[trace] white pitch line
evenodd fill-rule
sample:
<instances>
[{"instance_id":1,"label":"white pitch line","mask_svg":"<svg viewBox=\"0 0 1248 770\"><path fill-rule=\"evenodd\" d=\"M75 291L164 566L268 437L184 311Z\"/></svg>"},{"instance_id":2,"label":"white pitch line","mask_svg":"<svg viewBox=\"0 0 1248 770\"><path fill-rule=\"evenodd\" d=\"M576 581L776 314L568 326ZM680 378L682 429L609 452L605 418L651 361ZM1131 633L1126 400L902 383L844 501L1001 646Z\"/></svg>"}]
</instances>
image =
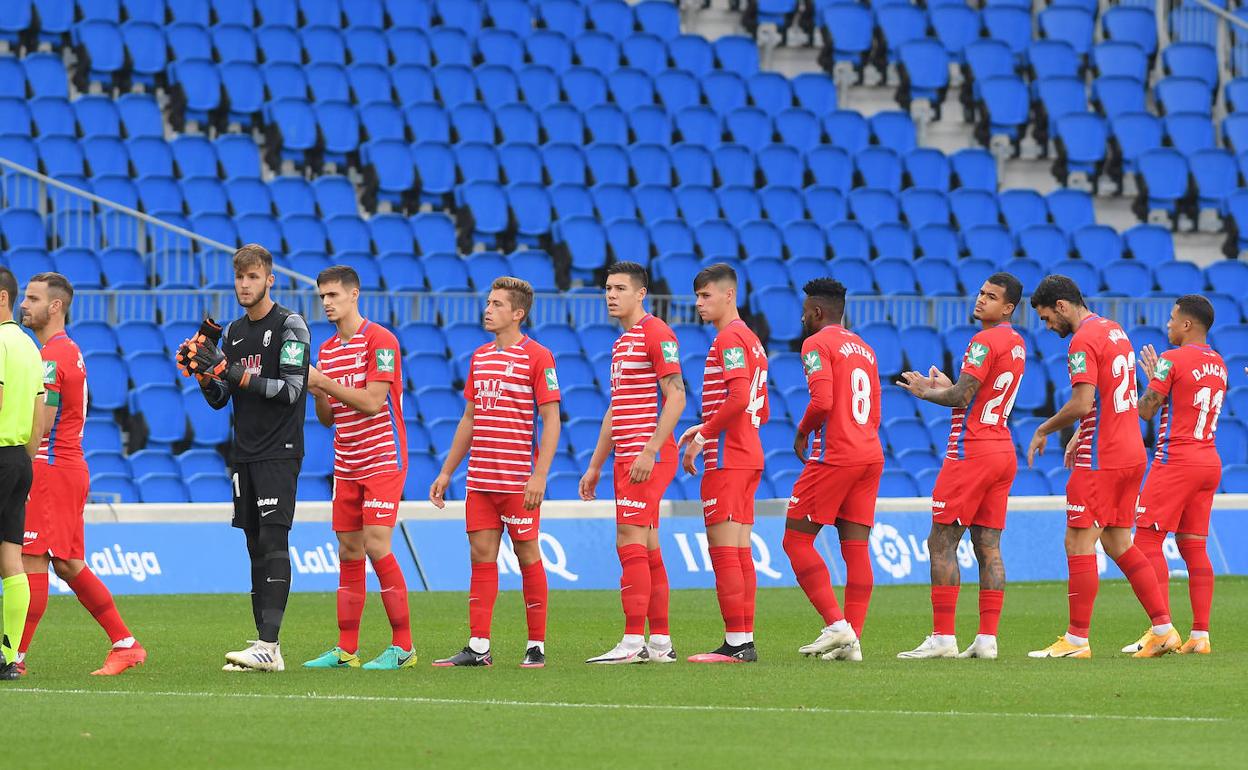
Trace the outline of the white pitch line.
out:
<instances>
[{"instance_id":1,"label":"white pitch line","mask_svg":"<svg viewBox=\"0 0 1248 770\"><path fill-rule=\"evenodd\" d=\"M28 688L0 688L0 697L5 693L17 693L47 695L86 695L131 696L163 698L203 698L345 702L371 702L418 705L449 705L568 709L698 712L766 713L930 717L1081 719L1103 721L1134 721L1188 723L1221 723L1235 721L1229 718L1143 715L1057 713L988 712L952 710L942 711L867 709L847 709L820 707L782 707L726 706L695 704L661 704L554 702L489 699L467 699L330 694L232 693Z\"/></svg>"}]
</instances>

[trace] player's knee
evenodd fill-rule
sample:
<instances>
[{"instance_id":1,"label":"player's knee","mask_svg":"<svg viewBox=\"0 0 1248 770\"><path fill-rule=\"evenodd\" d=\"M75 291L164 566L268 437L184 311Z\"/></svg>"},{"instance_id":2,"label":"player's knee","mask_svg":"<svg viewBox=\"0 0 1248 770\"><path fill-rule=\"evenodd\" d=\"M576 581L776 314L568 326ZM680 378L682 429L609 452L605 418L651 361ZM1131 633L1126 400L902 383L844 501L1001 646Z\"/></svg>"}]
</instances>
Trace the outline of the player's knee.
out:
<instances>
[{"instance_id":1,"label":"player's knee","mask_svg":"<svg viewBox=\"0 0 1248 770\"><path fill-rule=\"evenodd\" d=\"M391 546L388 540L369 540L365 546L365 551L370 561L374 563L383 559L390 555L391 551Z\"/></svg>"},{"instance_id":2,"label":"player's knee","mask_svg":"<svg viewBox=\"0 0 1248 770\"><path fill-rule=\"evenodd\" d=\"M514 542L514 549L518 560L521 566L526 566L540 561L541 557L540 547L537 540L532 540L528 541Z\"/></svg>"},{"instance_id":3,"label":"player's knee","mask_svg":"<svg viewBox=\"0 0 1248 770\"><path fill-rule=\"evenodd\" d=\"M258 551L266 558L272 558L279 555L284 555L289 559L289 530L281 526L266 526L260 528L257 538Z\"/></svg>"},{"instance_id":4,"label":"player's knee","mask_svg":"<svg viewBox=\"0 0 1248 770\"><path fill-rule=\"evenodd\" d=\"M52 566L55 573L61 580L68 581L74 580L86 566L84 561L78 560L66 560L53 558L52 561Z\"/></svg>"}]
</instances>

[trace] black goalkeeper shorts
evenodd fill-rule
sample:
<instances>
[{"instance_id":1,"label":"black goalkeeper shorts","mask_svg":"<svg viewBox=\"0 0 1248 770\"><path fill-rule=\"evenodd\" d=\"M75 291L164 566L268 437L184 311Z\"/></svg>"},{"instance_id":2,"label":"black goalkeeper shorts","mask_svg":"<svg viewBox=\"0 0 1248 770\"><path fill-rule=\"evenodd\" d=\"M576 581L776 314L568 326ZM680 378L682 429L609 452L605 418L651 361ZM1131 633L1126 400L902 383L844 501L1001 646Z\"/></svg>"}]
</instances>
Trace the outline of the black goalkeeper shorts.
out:
<instances>
[{"instance_id":1,"label":"black goalkeeper shorts","mask_svg":"<svg viewBox=\"0 0 1248 770\"><path fill-rule=\"evenodd\" d=\"M300 459L281 459L239 463L234 468L233 482L234 494L234 514L232 526L250 531L267 525L279 525L289 529L293 525L298 477L302 464Z\"/></svg>"},{"instance_id":2,"label":"black goalkeeper shorts","mask_svg":"<svg viewBox=\"0 0 1248 770\"><path fill-rule=\"evenodd\" d=\"M26 504L33 480L33 473L31 460L24 446L0 446L0 535L3 541L20 545L24 544Z\"/></svg>"}]
</instances>

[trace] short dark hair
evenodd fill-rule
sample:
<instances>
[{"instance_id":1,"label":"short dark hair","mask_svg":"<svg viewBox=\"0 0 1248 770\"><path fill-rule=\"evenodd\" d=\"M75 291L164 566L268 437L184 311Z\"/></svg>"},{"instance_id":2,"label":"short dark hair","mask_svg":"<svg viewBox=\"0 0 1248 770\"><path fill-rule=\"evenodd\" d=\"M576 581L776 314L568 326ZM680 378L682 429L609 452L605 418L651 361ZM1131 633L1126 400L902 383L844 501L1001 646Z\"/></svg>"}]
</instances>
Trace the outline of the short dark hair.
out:
<instances>
[{"instance_id":1,"label":"short dark hair","mask_svg":"<svg viewBox=\"0 0 1248 770\"><path fill-rule=\"evenodd\" d=\"M1057 301L1063 300L1080 307L1086 307L1081 291L1072 279L1064 275L1055 274L1045 276L1032 292L1030 303L1033 308L1048 307L1055 307Z\"/></svg>"},{"instance_id":2,"label":"short dark hair","mask_svg":"<svg viewBox=\"0 0 1248 770\"><path fill-rule=\"evenodd\" d=\"M357 273L352 267L344 265L335 265L323 270L317 275L317 286L328 283L340 282L345 289L360 288L361 284Z\"/></svg>"},{"instance_id":3,"label":"short dark hair","mask_svg":"<svg viewBox=\"0 0 1248 770\"><path fill-rule=\"evenodd\" d=\"M60 295L56 298L61 299L67 313L72 302L74 291L73 286L64 275L56 272L44 272L33 275L27 283L38 282L45 283L52 294Z\"/></svg>"},{"instance_id":4,"label":"short dark hair","mask_svg":"<svg viewBox=\"0 0 1248 770\"><path fill-rule=\"evenodd\" d=\"M844 314L846 291L846 287L840 282L832 278L826 277L809 280L804 286L803 290L807 297L820 302L826 307L831 317L838 320L842 318Z\"/></svg>"},{"instance_id":5,"label":"short dark hair","mask_svg":"<svg viewBox=\"0 0 1248 770\"><path fill-rule=\"evenodd\" d=\"M716 263L702 269L694 278L693 288L695 292L712 282L729 282L735 287L739 284L736 272L733 267L725 263Z\"/></svg>"},{"instance_id":6,"label":"short dark hair","mask_svg":"<svg viewBox=\"0 0 1248 770\"><path fill-rule=\"evenodd\" d=\"M1179 312L1200 324L1207 331L1212 327L1215 317L1215 312L1212 304L1204 295L1194 294L1179 296L1175 303Z\"/></svg>"},{"instance_id":7,"label":"short dark hair","mask_svg":"<svg viewBox=\"0 0 1248 770\"><path fill-rule=\"evenodd\" d=\"M273 258L270 252L260 244L248 243L237 250L233 257L233 266L236 273L245 269L259 265L271 274L273 270Z\"/></svg>"},{"instance_id":8,"label":"short dark hair","mask_svg":"<svg viewBox=\"0 0 1248 770\"><path fill-rule=\"evenodd\" d=\"M1003 288L1005 291L1005 298L1006 302L1012 304L1016 307L1021 300L1022 294L1022 285L1020 280L1012 274L1007 272L998 272L989 276L986 280L987 283Z\"/></svg>"},{"instance_id":9,"label":"short dark hair","mask_svg":"<svg viewBox=\"0 0 1248 770\"><path fill-rule=\"evenodd\" d=\"M0 291L7 292L8 298L9 310L12 311L17 307L18 285L16 278L12 271L6 267L0 266Z\"/></svg>"},{"instance_id":10,"label":"short dark hair","mask_svg":"<svg viewBox=\"0 0 1248 770\"><path fill-rule=\"evenodd\" d=\"M607 276L623 274L630 276L636 285L640 288L648 288L648 274L646 268L638 263L630 261L622 261L611 264L607 269Z\"/></svg>"}]
</instances>

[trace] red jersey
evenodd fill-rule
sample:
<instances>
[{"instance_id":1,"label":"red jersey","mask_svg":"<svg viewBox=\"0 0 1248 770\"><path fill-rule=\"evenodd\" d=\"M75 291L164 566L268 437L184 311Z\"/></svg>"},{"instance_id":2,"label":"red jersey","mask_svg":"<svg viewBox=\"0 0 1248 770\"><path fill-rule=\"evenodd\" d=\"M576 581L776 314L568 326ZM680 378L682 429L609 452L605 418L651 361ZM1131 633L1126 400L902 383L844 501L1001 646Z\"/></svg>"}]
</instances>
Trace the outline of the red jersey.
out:
<instances>
[{"instance_id":1,"label":"red jersey","mask_svg":"<svg viewBox=\"0 0 1248 770\"><path fill-rule=\"evenodd\" d=\"M758 428L770 418L767 394L767 360L765 351L758 338L742 320L736 319L719 332L708 353L704 369L702 415L704 425L711 421L728 395L728 381L736 379L743 379L747 386L748 402L745 410L731 418L727 428L707 438L704 449L706 470L730 468L739 469L761 469L765 466Z\"/></svg>"},{"instance_id":2,"label":"red jersey","mask_svg":"<svg viewBox=\"0 0 1248 770\"><path fill-rule=\"evenodd\" d=\"M965 459L992 453L1015 451L1008 423L1025 369L1026 349L1024 340L1008 323L979 331L972 339L964 355L961 373L979 380L980 387L968 407L953 409L946 455L947 459Z\"/></svg>"},{"instance_id":3,"label":"red jersey","mask_svg":"<svg viewBox=\"0 0 1248 770\"><path fill-rule=\"evenodd\" d=\"M809 461L839 466L852 466L884 462L879 435L881 418L879 374L874 350L857 335L838 325L830 325L808 337L802 345L802 360L812 399L799 428L813 437ZM831 384L831 402L826 410L817 409L815 395L824 380Z\"/></svg>"},{"instance_id":4,"label":"red jersey","mask_svg":"<svg viewBox=\"0 0 1248 770\"><path fill-rule=\"evenodd\" d=\"M327 397L333 413L335 458L334 478L346 480L358 480L382 473L406 469L407 459L406 430L401 407L402 392L401 357L397 337L384 327L365 319L354 335L344 342L336 333L321 344L318 354L318 367L322 373L347 388L365 389L370 382L389 382L389 392L381 409L372 416L365 415L332 396Z\"/></svg>"},{"instance_id":5,"label":"red jersey","mask_svg":"<svg viewBox=\"0 0 1248 770\"><path fill-rule=\"evenodd\" d=\"M1074 334L1069 347L1068 368L1072 386L1083 383L1092 384L1095 388L1093 409L1080 422L1080 440L1076 452L1075 467L1093 469L1117 469L1133 467L1146 461L1138 415L1135 355L1130 340L1117 322L1093 314L1084 320Z\"/></svg>"},{"instance_id":6,"label":"red jersey","mask_svg":"<svg viewBox=\"0 0 1248 770\"><path fill-rule=\"evenodd\" d=\"M681 373L678 342L670 327L660 319L648 314L623 333L612 347L611 382L611 433L616 463L631 460L638 456L657 428L661 397L659 380L670 375ZM656 457L656 461L676 460L676 440L669 435Z\"/></svg>"},{"instance_id":7,"label":"red jersey","mask_svg":"<svg viewBox=\"0 0 1248 770\"><path fill-rule=\"evenodd\" d=\"M1221 462L1215 443L1215 432L1227 389L1228 373L1225 363L1219 354L1207 345L1190 344L1161 354L1148 388L1166 397L1160 419L1154 459L1157 464L1168 465L1219 466Z\"/></svg>"},{"instance_id":8,"label":"red jersey","mask_svg":"<svg viewBox=\"0 0 1248 770\"><path fill-rule=\"evenodd\" d=\"M84 361L79 348L62 330L48 340L41 349L44 371L43 381L46 391L46 404L57 408L49 431L42 439L34 461L62 467L79 468L86 467L82 445L88 399Z\"/></svg>"},{"instance_id":9,"label":"red jersey","mask_svg":"<svg viewBox=\"0 0 1248 770\"><path fill-rule=\"evenodd\" d=\"M480 347L472 355L469 374L464 390L464 397L474 401L474 416L467 476L467 489L482 492L505 493L522 493L532 473L532 463L536 448L534 423L535 407L561 400L553 356L549 350L526 336L513 345L500 350L492 341Z\"/></svg>"}]
</instances>

